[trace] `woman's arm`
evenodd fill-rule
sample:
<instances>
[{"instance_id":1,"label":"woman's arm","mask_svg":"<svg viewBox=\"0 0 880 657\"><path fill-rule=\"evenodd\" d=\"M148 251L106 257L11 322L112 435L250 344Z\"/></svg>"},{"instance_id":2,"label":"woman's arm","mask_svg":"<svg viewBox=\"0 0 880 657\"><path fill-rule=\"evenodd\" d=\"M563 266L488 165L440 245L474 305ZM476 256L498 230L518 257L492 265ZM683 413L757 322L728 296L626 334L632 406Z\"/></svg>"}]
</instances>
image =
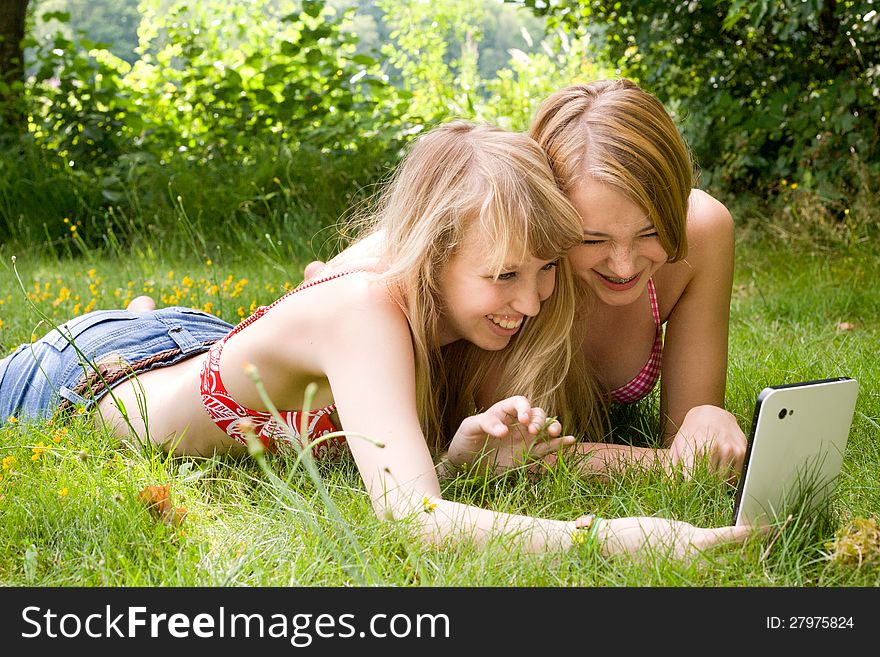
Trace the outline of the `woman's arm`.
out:
<instances>
[{"instance_id":1,"label":"woman's arm","mask_svg":"<svg viewBox=\"0 0 880 657\"><path fill-rule=\"evenodd\" d=\"M351 277L342 289L337 285L335 320L318 347L323 368L329 381L344 430L367 435L385 446L381 447L352 435L347 441L376 512L380 518L414 518L427 541L439 543L451 536L482 542L490 535L507 534L526 552L566 548L570 544L575 522L534 518L494 512L442 499L434 464L421 428L416 408L415 365L409 326L402 312L381 288L360 278Z\"/></svg>"},{"instance_id":2,"label":"woman's arm","mask_svg":"<svg viewBox=\"0 0 880 657\"><path fill-rule=\"evenodd\" d=\"M440 544L449 537L482 543L490 537L506 536L522 551L531 552L565 549L571 545L577 532L576 522L540 518L496 512L443 499L433 463L416 414L415 367L408 324L400 310L382 290L359 277L352 277L342 294L336 294L334 313L337 319L327 330L317 348L345 430L365 434L384 444L384 448L353 436L347 441L379 518L413 518L426 541ZM631 553L665 541L674 554L687 554L696 546L702 548L724 541L743 540L751 531L747 528L698 529L690 525L656 518L627 518L603 521L596 536L605 554Z\"/></svg>"},{"instance_id":3,"label":"woman's arm","mask_svg":"<svg viewBox=\"0 0 880 657\"><path fill-rule=\"evenodd\" d=\"M734 262L734 225L730 214L722 204L703 192L694 189L691 196L688 230L688 253L685 261L673 266L688 269L690 277L668 316L665 331L661 381L661 414L665 422L664 435L670 441L682 424L687 413L693 407L708 404L723 407L726 381L729 318Z\"/></svg>"},{"instance_id":4,"label":"woman's arm","mask_svg":"<svg viewBox=\"0 0 880 657\"><path fill-rule=\"evenodd\" d=\"M722 470L731 468L738 472L742 466L746 445L744 434L730 414L723 411L727 369L729 316L734 263L734 224L729 212L721 203L700 190L694 190L691 195L688 229L689 248L686 261L669 266L689 268L690 277L667 319L661 377L661 420L664 424L663 437L669 447L671 463L682 463L688 470L703 452L708 452L711 465Z\"/></svg>"}]
</instances>

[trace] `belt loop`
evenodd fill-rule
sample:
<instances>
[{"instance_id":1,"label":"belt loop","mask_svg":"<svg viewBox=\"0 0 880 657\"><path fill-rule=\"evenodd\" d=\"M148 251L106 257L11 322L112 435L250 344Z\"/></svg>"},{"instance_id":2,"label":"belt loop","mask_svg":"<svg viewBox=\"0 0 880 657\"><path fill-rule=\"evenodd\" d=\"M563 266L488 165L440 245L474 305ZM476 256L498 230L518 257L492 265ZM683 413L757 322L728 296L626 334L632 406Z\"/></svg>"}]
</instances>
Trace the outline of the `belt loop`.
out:
<instances>
[{"instance_id":1,"label":"belt loop","mask_svg":"<svg viewBox=\"0 0 880 657\"><path fill-rule=\"evenodd\" d=\"M173 340L180 350L182 354L188 354L197 350L201 347L201 342L195 338L183 324L177 319L169 321L158 313L154 313L157 319L162 323L169 327L168 332L169 337Z\"/></svg>"},{"instance_id":2,"label":"belt loop","mask_svg":"<svg viewBox=\"0 0 880 657\"><path fill-rule=\"evenodd\" d=\"M170 328L168 333L171 338L177 345L183 354L187 354L200 348L201 344L184 326L176 325Z\"/></svg>"},{"instance_id":3,"label":"belt loop","mask_svg":"<svg viewBox=\"0 0 880 657\"><path fill-rule=\"evenodd\" d=\"M94 402L94 399L89 399L80 395L73 390L65 386L61 386L58 394L69 402L74 405L80 405L86 408L91 407Z\"/></svg>"}]
</instances>

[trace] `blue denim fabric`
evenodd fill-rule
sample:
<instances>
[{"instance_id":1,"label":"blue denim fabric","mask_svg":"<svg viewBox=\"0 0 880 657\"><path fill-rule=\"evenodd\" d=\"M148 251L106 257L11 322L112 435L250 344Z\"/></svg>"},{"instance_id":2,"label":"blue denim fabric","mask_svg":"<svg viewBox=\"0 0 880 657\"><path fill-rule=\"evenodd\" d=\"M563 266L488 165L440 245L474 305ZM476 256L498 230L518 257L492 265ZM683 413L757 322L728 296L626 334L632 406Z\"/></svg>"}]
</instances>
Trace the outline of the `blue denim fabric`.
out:
<instances>
[{"instance_id":1,"label":"blue denim fabric","mask_svg":"<svg viewBox=\"0 0 880 657\"><path fill-rule=\"evenodd\" d=\"M130 363L173 349L178 350L166 359L146 369L167 366L207 350L210 344L225 336L233 327L226 322L204 312L182 307L167 307L155 311L134 313L124 310L104 310L92 312L72 319L33 343L21 345L16 351L0 361L0 427L11 414L22 420L51 416L63 399L89 407L107 391L87 400L74 392L74 388L93 368L87 365L109 355Z\"/></svg>"}]
</instances>

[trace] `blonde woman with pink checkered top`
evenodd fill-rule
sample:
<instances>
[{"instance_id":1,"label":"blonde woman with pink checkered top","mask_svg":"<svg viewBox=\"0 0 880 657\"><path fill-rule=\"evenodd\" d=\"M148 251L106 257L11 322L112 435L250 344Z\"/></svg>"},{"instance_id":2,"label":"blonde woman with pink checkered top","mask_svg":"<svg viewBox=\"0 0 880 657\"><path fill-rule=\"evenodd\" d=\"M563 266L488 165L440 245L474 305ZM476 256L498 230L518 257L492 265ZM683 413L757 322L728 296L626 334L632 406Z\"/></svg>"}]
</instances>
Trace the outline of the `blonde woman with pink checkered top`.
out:
<instances>
[{"instance_id":1,"label":"blonde woman with pink checkered top","mask_svg":"<svg viewBox=\"0 0 880 657\"><path fill-rule=\"evenodd\" d=\"M655 450L615 444L581 442L577 448L589 456L588 469L604 469L610 460L660 460L667 466L683 465L686 473L706 454L710 469L723 478L734 479L742 468L747 441L734 416L724 409L726 378L729 312L734 262L734 224L725 206L705 192L694 188L694 167L687 146L660 101L630 81L621 79L574 85L553 94L540 107L529 133L548 154L558 184L581 215L584 241L568 252L577 277L593 294L578 323L585 365L597 375L610 403L629 404L648 396L660 382L660 425L666 449Z\"/></svg>"},{"instance_id":2,"label":"blonde woman with pink checkered top","mask_svg":"<svg viewBox=\"0 0 880 657\"><path fill-rule=\"evenodd\" d=\"M568 432L584 437L577 445L588 471L603 470L619 461L660 462L670 469L680 465L687 475L705 455L710 469L724 479L733 480L742 469L747 440L735 417L724 409L729 316L734 260L734 223L724 204L694 186L695 173L690 153L675 124L659 100L629 80L621 79L574 85L556 92L541 104L529 133L548 155L557 183L582 218L583 240L568 251L568 259L586 290L576 329L582 350L570 365L567 384L574 388L596 378L610 404L631 404L649 395L660 383L660 420L663 448L656 449L604 442L593 427L579 426L575 418L560 417ZM486 408L497 398L490 375L477 401ZM306 269L307 278L322 270L323 263L314 261Z\"/></svg>"}]
</instances>

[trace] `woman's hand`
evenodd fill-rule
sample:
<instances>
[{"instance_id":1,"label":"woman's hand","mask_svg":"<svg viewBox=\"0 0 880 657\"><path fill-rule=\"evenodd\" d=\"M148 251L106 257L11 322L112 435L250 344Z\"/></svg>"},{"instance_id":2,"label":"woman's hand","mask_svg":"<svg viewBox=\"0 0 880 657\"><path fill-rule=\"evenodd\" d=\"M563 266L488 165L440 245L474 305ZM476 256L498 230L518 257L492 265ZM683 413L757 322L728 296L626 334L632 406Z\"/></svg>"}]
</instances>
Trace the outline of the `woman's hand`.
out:
<instances>
[{"instance_id":1,"label":"woman's hand","mask_svg":"<svg viewBox=\"0 0 880 657\"><path fill-rule=\"evenodd\" d=\"M514 467L543 458L575 442L574 436L561 436L562 425L553 418L548 419L546 412L542 408L532 406L528 399L522 396L514 396L498 402L482 413L466 418L461 424L451 442L445 458L455 471L465 465L484 471L499 473Z\"/></svg>"},{"instance_id":2,"label":"woman's hand","mask_svg":"<svg viewBox=\"0 0 880 657\"><path fill-rule=\"evenodd\" d=\"M681 426L670 444L666 458L666 465L669 470L680 466L686 477L690 476L698 460L707 457L709 470L730 483L734 483L742 470L746 451L747 441L734 416L724 409L709 404L692 408L686 415Z\"/></svg>"},{"instance_id":3,"label":"woman's hand","mask_svg":"<svg viewBox=\"0 0 880 657\"><path fill-rule=\"evenodd\" d=\"M603 555L636 555L647 552L656 554L665 553L676 559L689 559L714 546L726 543L742 543L752 534L760 529L748 526L730 526L715 528L700 528L685 522L652 517L627 517L601 520L596 532L596 537Z\"/></svg>"}]
</instances>

